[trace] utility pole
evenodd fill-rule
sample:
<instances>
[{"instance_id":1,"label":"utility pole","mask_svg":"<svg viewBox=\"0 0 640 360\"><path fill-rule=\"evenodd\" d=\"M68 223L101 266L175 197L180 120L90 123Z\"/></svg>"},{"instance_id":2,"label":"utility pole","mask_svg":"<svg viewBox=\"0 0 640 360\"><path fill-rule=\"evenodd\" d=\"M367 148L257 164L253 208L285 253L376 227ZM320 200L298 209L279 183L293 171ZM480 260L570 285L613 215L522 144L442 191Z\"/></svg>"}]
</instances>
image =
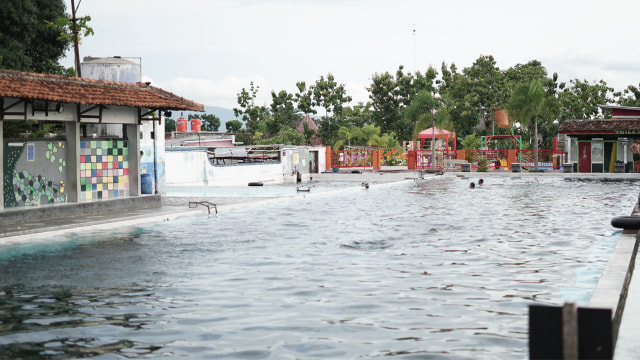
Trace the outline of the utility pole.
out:
<instances>
[{"instance_id":1,"label":"utility pole","mask_svg":"<svg viewBox=\"0 0 640 360\"><path fill-rule=\"evenodd\" d=\"M75 5L75 1L71 0L72 14L71 22L73 27L72 28L74 43L75 66L76 76L81 77L80 59L79 50L78 27L77 22L76 11L77 9ZM80 4L81 0L79 0L78 7Z\"/></svg>"}]
</instances>

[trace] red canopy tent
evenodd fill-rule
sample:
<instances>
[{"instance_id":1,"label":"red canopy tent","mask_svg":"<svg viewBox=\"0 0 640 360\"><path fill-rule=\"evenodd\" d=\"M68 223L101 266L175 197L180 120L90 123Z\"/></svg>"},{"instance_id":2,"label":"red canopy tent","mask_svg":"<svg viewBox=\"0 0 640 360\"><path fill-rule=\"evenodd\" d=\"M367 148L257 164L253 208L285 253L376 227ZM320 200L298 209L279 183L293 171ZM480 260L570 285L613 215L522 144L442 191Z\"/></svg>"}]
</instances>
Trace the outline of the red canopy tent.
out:
<instances>
[{"instance_id":1,"label":"red canopy tent","mask_svg":"<svg viewBox=\"0 0 640 360\"><path fill-rule=\"evenodd\" d=\"M419 135L420 142L421 144L420 149L423 149L425 140L431 140L432 138L439 139L444 139L446 144L445 152L448 153L449 144L449 140L452 139L453 141L453 147L454 155L457 151L456 138L456 133L451 131L446 130L435 127L431 127L420 132Z\"/></svg>"}]
</instances>

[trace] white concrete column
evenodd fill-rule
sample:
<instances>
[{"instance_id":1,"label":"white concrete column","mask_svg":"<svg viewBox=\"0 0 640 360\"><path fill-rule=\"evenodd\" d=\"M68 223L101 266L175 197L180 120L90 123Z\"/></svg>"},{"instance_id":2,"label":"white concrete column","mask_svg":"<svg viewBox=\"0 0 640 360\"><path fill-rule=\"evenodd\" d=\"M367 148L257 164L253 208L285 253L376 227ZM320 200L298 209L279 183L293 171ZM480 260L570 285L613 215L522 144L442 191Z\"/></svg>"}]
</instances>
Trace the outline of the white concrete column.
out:
<instances>
[{"instance_id":1,"label":"white concrete column","mask_svg":"<svg viewBox=\"0 0 640 360\"><path fill-rule=\"evenodd\" d=\"M139 134L140 130L140 126L137 124L126 124L126 134L128 151L129 171L129 192L130 196L141 196L140 163L141 152L140 143L140 138Z\"/></svg>"},{"instance_id":2,"label":"white concrete column","mask_svg":"<svg viewBox=\"0 0 640 360\"><path fill-rule=\"evenodd\" d=\"M67 121L65 124L66 144L67 162L66 170L67 182L65 185L65 196L67 202L80 202L81 197L80 178L80 123L74 119L74 121Z\"/></svg>"}]
</instances>

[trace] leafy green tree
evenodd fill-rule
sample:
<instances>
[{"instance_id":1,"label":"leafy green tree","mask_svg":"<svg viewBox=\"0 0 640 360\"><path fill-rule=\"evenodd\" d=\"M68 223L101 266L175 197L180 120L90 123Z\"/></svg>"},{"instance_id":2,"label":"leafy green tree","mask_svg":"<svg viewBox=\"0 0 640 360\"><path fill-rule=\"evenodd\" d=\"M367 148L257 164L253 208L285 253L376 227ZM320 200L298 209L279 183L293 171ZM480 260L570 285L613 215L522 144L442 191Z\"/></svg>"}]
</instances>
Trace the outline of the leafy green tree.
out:
<instances>
[{"instance_id":1,"label":"leafy green tree","mask_svg":"<svg viewBox=\"0 0 640 360\"><path fill-rule=\"evenodd\" d=\"M414 97L418 94L425 91L433 94L435 89L434 84L437 74L436 70L431 67L422 75L419 71L415 75L404 72L404 68L401 64L395 74L395 77L387 72L380 74L373 74L372 83L368 89L370 93L370 98L373 109L373 123L381 128L383 131L396 133L400 139L410 139L414 130L415 124L415 118L410 116L403 116L403 108L409 106Z\"/></svg>"},{"instance_id":2,"label":"leafy green tree","mask_svg":"<svg viewBox=\"0 0 640 360\"><path fill-rule=\"evenodd\" d=\"M556 99L548 96L543 87L543 83L542 79L535 79L529 84L524 83L518 86L512 95L508 108L515 111L516 117L524 127L533 121L534 135L533 137L535 170L538 171L538 150L539 146L538 142L538 122L539 118L548 119L552 118L556 107Z\"/></svg>"},{"instance_id":3,"label":"leafy green tree","mask_svg":"<svg viewBox=\"0 0 640 360\"><path fill-rule=\"evenodd\" d=\"M70 40L58 37L64 30L62 26L48 26L46 22L53 22L58 18L65 17L65 6L63 0L40 1L36 0L5 0L0 7L0 68L42 73L65 74L66 70L58 63L70 46Z\"/></svg>"},{"instance_id":4,"label":"leafy green tree","mask_svg":"<svg viewBox=\"0 0 640 360\"><path fill-rule=\"evenodd\" d=\"M506 90L512 91L519 85L523 83L531 83L533 80L547 77L547 71L540 61L536 60L532 60L525 64L518 64L510 68L505 71Z\"/></svg>"},{"instance_id":5,"label":"leafy green tree","mask_svg":"<svg viewBox=\"0 0 640 360\"><path fill-rule=\"evenodd\" d=\"M379 143L380 138L381 128L377 127L372 124L368 124L359 129L358 136L366 145L371 146Z\"/></svg>"},{"instance_id":6,"label":"leafy green tree","mask_svg":"<svg viewBox=\"0 0 640 360\"><path fill-rule=\"evenodd\" d=\"M225 122L225 124L227 132L232 133L239 133L243 126L242 122L238 120L230 120Z\"/></svg>"},{"instance_id":7,"label":"leafy green tree","mask_svg":"<svg viewBox=\"0 0 640 360\"><path fill-rule=\"evenodd\" d=\"M352 146L351 145L351 140L356 137L359 133L359 129L355 127L350 128L346 126L341 126L338 131L338 136L339 140L334 144L334 149L341 149L346 141L348 147Z\"/></svg>"},{"instance_id":8,"label":"leafy green tree","mask_svg":"<svg viewBox=\"0 0 640 360\"><path fill-rule=\"evenodd\" d=\"M367 124L372 124L372 111L370 102L364 103L360 102L353 106L349 106L345 107L344 112L345 121L351 126L355 127L360 128Z\"/></svg>"},{"instance_id":9,"label":"leafy green tree","mask_svg":"<svg viewBox=\"0 0 640 360\"><path fill-rule=\"evenodd\" d=\"M325 108L325 114L319 126L319 134L322 139L323 143L329 144L337 142L337 131L343 124L344 112L344 105L352 101L351 97L347 95L345 85L337 83L333 75L329 73L326 79L322 76L315 83L311 90L313 102L314 106Z\"/></svg>"},{"instance_id":10,"label":"leafy green tree","mask_svg":"<svg viewBox=\"0 0 640 360\"><path fill-rule=\"evenodd\" d=\"M408 107L404 110L403 114L405 118L405 123L411 124L413 131L411 139L417 139L419 135L419 132L431 126L435 121L435 112L437 104L437 99L432 95L430 91L424 90L418 93L412 100Z\"/></svg>"},{"instance_id":11,"label":"leafy green tree","mask_svg":"<svg viewBox=\"0 0 640 360\"><path fill-rule=\"evenodd\" d=\"M176 122L174 119L170 118L165 118L165 133L170 133L176 131Z\"/></svg>"},{"instance_id":12,"label":"leafy green tree","mask_svg":"<svg viewBox=\"0 0 640 360\"><path fill-rule=\"evenodd\" d=\"M244 122L247 131L254 133L261 130L261 122L265 121L268 117L268 109L263 106L259 106L255 104L255 100L260 87L255 85L252 80L248 91L244 87L241 92L237 94L237 100L239 107L233 109L234 116ZM262 124L263 128L264 124Z\"/></svg>"},{"instance_id":13,"label":"leafy green tree","mask_svg":"<svg viewBox=\"0 0 640 360\"><path fill-rule=\"evenodd\" d=\"M375 73L372 78L372 84L368 89L373 111L373 123L380 128L390 130L397 130L397 125L401 116L400 107L402 100L398 93L396 80L388 71L381 74Z\"/></svg>"},{"instance_id":14,"label":"leafy green tree","mask_svg":"<svg viewBox=\"0 0 640 360\"><path fill-rule=\"evenodd\" d=\"M461 145L463 150L476 150L480 149L481 145L481 138L477 136L475 132L473 133L465 136L463 140L461 141Z\"/></svg>"},{"instance_id":15,"label":"leafy green tree","mask_svg":"<svg viewBox=\"0 0 640 360\"><path fill-rule=\"evenodd\" d=\"M441 69L443 74L438 93L443 100L441 107L446 110L449 118L459 137L463 137L476 131L479 120L485 117L485 113L490 114L492 108L502 108L508 103L510 92L504 73L499 69L493 56L480 56L471 67L465 68L459 73L455 64L448 66L443 62Z\"/></svg>"},{"instance_id":16,"label":"leafy green tree","mask_svg":"<svg viewBox=\"0 0 640 360\"><path fill-rule=\"evenodd\" d=\"M298 91L295 95L295 101L297 105L298 110L304 114L315 114L318 112L314 109L313 94L313 89L307 89L306 85L307 84L303 81L296 83Z\"/></svg>"},{"instance_id":17,"label":"leafy green tree","mask_svg":"<svg viewBox=\"0 0 640 360\"><path fill-rule=\"evenodd\" d=\"M306 140L303 134L299 133L294 129L289 127L290 128L283 128L280 132L279 136L275 136L265 139L261 139L255 142L260 145L285 144L286 145L298 145L305 144Z\"/></svg>"},{"instance_id":18,"label":"leafy green tree","mask_svg":"<svg viewBox=\"0 0 640 360\"><path fill-rule=\"evenodd\" d=\"M399 149L400 147L400 143L398 139L396 138L396 134L393 132L389 133L385 133L381 136L377 142L377 146L378 145L385 149Z\"/></svg>"},{"instance_id":19,"label":"leafy green tree","mask_svg":"<svg viewBox=\"0 0 640 360\"><path fill-rule=\"evenodd\" d=\"M77 76L81 76L80 56L79 47L80 37L85 37L95 34L92 28L88 26L88 23L91 19L90 15L78 18L77 13L81 0L78 1L78 6L75 5L75 0L71 0L71 16L66 15L62 17L58 17L52 21L45 20L46 25L55 29L62 29L58 38L69 42L73 42L74 48L75 71Z\"/></svg>"},{"instance_id":20,"label":"leafy green tree","mask_svg":"<svg viewBox=\"0 0 640 360\"><path fill-rule=\"evenodd\" d=\"M271 119L267 123L267 129L269 133L274 134L278 133L286 128L292 128L294 121L300 117L296 112L294 101L294 95L290 94L286 90L282 90L276 94L275 90L271 92L272 99L271 108Z\"/></svg>"},{"instance_id":21,"label":"leafy green tree","mask_svg":"<svg viewBox=\"0 0 640 360\"><path fill-rule=\"evenodd\" d=\"M348 103L353 99L346 94L345 84L338 84L335 80L334 76L328 72L326 80L323 75L315 83L311 90L312 94L313 104L315 106L321 107L325 109L325 117L329 117L330 114L339 118L342 116L342 112L345 103Z\"/></svg>"},{"instance_id":22,"label":"leafy green tree","mask_svg":"<svg viewBox=\"0 0 640 360\"><path fill-rule=\"evenodd\" d=\"M309 126L305 121L303 124L303 134L308 143L311 143L312 138L315 136L317 131L314 129L309 128Z\"/></svg>"},{"instance_id":23,"label":"leafy green tree","mask_svg":"<svg viewBox=\"0 0 640 360\"><path fill-rule=\"evenodd\" d=\"M612 88L608 87L605 81L601 80L591 85L588 81L581 81L577 79L572 79L568 87L564 87L563 91L558 94L559 101L562 111L560 115L562 119L593 119L597 117L600 111L599 105L613 103L613 99L608 96L615 90Z\"/></svg>"},{"instance_id":24,"label":"leafy green tree","mask_svg":"<svg viewBox=\"0 0 640 360\"><path fill-rule=\"evenodd\" d=\"M622 106L632 106L636 107L640 106L640 83L638 87L632 85L628 85L628 87L624 90L619 99L619 104Z\"/></svg>"}]
</instances>

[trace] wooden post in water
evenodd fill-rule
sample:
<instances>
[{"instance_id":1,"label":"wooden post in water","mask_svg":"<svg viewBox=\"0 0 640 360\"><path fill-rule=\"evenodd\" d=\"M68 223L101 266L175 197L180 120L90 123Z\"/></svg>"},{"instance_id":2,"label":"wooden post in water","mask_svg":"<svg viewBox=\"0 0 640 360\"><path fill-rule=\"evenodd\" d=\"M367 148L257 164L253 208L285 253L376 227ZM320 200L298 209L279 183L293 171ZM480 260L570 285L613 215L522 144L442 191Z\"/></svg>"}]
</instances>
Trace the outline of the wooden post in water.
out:
<instances>
[{"instance_id":1,"label":"wooden post in water","mask_svg":"<svg viewBox=\"0 0 640 360\"><path fill-rule=\"evenodd\" d=\"M564 303L562 310L562 333L563 355L563 360L579 360L579 350L578 343L579 345L578 322L578 312L575 303Z\"/></svg>"}]
</instances>

